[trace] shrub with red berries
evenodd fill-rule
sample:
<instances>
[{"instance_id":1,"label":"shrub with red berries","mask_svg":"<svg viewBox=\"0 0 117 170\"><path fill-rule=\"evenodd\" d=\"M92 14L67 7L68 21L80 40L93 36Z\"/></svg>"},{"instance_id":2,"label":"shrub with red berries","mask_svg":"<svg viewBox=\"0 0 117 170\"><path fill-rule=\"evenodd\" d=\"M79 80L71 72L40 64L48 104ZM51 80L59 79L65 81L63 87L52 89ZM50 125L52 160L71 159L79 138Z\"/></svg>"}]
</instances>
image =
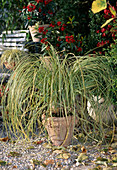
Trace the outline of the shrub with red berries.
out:
<instances>
[{"instance_id":1,"label":"shrub with red berries","mask_svg":"<svg viewBox=\"0 0 117 170\"><path fill-rule=\"evenodd\" d=\"M113 43L116 38L117 31L116 31L117 29L115 31L115 27L117 28L117 19L115 19L106 25L105 27L101 28L101 27L107 20L108 19L112 18L113 17L114 17L111 12L109 8L109 4L108 7L108 8L99 13L95 14L97 15L92 14L92 12L90 12L90 16L91 20L89 25L90 27L90 31L89 40L92 42L89 42L89 47L88 47L89 49L97 47L96 51L100 53L98 54L101 54L100 51L103 51L103 47L104 47L104 50L110 46L111 44L112 43ZM117 11L117 5L116 7L112 6L113 9ZM98 47L102 47L102 48L98 48Z\"/></svg>"},{"instance_id":2,"label":"shrub with red berries","mask_svg":"<svg viewBox=\"0 0 117 170\"><path fill-rule=\"evenodd\" d=\"M24 8L19 11L20 12L20 16L21 20L25 21L25 25L28 26L30 23L30 25L34 25L36 22L40 22L40 24L45 24L49 22L55 11L55 2L52 0L34 0L30 2L29 3L24 5L23 7Z\"/></svg>"},{"instance_id":3,"label":"shrub with red berries","mask_svg":"<svg viewBox=\"0 0 117 170\"><path fill-rule=\"evenodd\" d=\"M42 49L43 47L43 46L48 44L49 47L49 43L52 44L57 51L64 51L64 53L73 53L77 55L81 55L83 54L86 41L86 40L81 34L75 35L74 30L72 32L72 26L66 23L65 24L63 20L55 20L51 22L48 28L44 29L42 28L44 27L39 27L37 36L43 35L42 36L41 42L42 44Z\"/></svg>"}]
</instances>

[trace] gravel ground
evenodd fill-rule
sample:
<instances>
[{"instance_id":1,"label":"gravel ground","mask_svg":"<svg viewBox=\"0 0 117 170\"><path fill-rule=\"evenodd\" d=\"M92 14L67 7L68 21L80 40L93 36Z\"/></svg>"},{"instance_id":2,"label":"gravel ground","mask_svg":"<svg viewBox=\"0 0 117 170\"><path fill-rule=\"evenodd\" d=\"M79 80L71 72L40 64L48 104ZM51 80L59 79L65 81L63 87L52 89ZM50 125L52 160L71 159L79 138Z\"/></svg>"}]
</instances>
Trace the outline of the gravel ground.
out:
<instances>
[{"instance_id":1,"label":"gravel ground","mask_svg":"<svg viewBox=\"0 0 117 170\"><path fill-rule=\"evenodd\" d=\"M30 142L26 142L22 140L23 141L18 141L17 143L13 144L7 141L8 142L0 142L0 160L7 162L7 165L1 167L0 169L10 170L15 169L21 170L36 169L43 170L49 169L47 170L58 169L71 169L69 170L76 169L86 169L93 168L94 164L90 161L94 159L93 158L91 155L91 150L89 154L87 151L88 159L88 160L78 164L77 163L75 159L77 159L80 152L79 151L77 152L71 151L72 145L71 145L66 149L64 151L55 149L49 145L44 137L40 139L42 140L40 141L44 141L40 144L34 144L34 140L30 140ZM64 153L66 153L66 156L63 158L65 159L59 158L57 157L60 156L61 151ZM41 140L37 138L35 141L39 141ZM46 165L46 167L43 166L44 162ZM92 153L94 157L94 153L92 151ZM50 160L50 162L47 161Z\"/></svg>"},{"instance_id":2,"label":"gravel ground","mask_svg":"<svg viewBox=\"0 0 117 170\"><path fill-rule=\"evenodd\" d=\"M6 141L2 140L7 136L6 132L2 133L3 125L2 126L2 121L0 121L0 135L1 133L0 140L0 170L14 170L12 169L21 170L87 170L97 168L97 170L117 170L117 167L115 163L113 168L112 166L112 162L108 163L103 161L97 161L97 158L104 158L109 160L112 159L112 156L110 152L111 151L105 152L101 150L105 148L101 146L97 146L95 142L94 142L89 145L79 143L77 139L73 138L71 145L66 148L58 148L52 145L43 134L39 137L33 138L35 139L30 139L30 141L21 140L15 141L15 139L11 141L10 139L6 138ZM114 153L117 158L117 149L116 146L113 150L113 155Z\"/></svg>"}]
</instances>

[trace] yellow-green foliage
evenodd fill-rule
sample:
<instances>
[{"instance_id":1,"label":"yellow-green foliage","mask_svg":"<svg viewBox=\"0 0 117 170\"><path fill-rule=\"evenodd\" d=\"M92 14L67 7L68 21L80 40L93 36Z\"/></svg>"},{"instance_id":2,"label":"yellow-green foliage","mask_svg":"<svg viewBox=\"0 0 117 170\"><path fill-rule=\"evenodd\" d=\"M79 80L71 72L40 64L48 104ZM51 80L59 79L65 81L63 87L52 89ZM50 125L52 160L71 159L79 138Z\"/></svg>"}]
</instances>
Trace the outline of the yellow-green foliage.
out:
<instances>
[{"instance_id":1,"label":"yellow-green foliage","mask_svg":"<svg viewBox=\"0 0 117 170\"><path fill-rule=\"evenodd\" d=\"M94 14L99 12L107 8L107 2L109 5L109 9L112 14L114 17L107 20L101 27L102 28L105 26L114 19L116 18L116 10L112 8L113 7L109 4L110 3L105 1L107 0L95 0L94 2L93 0L92 7L91 9Z\"/></svg>"},{"instance_id":2,"label":"yellow-green foliage","mask_svg":"<svg viewBox=\"0 0 117 170\"><path fill-rule=\"evenodd\" d=\"M26 55L25 52L17 49L8 49L10 50L5 50L2 55L1 58L1 64L5 63L3 62L8 62L9 63L13 62L17 63L20 59L22 56Z\"/></svg>"},{"instance_id":3,"label":"yellow-green foliage","mask_svg":"<svg viewBox=\"0 0 117 170\"><path fill-rule=\"evenodd\" d=\"M93 13L97 13L101 11L102 10L106 9L107 7L107 5L106 0L95 0L94 2L93 0L92 7L92 11Z\"/></svg>"}]
</instances>

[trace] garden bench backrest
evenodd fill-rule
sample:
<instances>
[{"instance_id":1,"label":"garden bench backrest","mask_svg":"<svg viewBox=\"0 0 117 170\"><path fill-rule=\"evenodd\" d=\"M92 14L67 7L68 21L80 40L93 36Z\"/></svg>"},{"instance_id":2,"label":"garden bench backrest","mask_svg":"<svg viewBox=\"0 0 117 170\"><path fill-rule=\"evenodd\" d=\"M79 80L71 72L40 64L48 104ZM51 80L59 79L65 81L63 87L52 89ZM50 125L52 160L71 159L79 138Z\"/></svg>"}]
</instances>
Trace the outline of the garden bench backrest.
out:
<instances>
[{"instance_id":1,"label":"garden bench backrest","mask_svg":"<svg viewBox=\"0 0 117 170\"><path fill-rule=\"evenodd\" d=\"M30 31L28 30L13 30L15 31L10 32L12 31L8 31L6 35L6 33L4 30L0 36L0 55L2 54L4 50L11 49L17 49L15 48L22 50L27 51L29 50L24 47L26 40L26 34ZM5 37L4 39L2 38Z\"/></svg>"}]
</instances>

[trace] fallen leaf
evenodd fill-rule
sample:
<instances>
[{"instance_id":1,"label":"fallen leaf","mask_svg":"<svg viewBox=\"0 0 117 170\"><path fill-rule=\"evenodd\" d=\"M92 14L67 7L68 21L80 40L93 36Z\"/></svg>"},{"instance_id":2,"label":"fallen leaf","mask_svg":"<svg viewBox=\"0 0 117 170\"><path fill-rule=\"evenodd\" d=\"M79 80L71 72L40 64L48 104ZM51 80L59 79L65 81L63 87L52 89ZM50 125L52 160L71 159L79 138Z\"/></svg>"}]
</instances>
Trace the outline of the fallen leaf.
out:
<instances>
[{"instance_id":1,"label":"fallen leaf","mask_svg":"<svg viewBox=\"0 0 117 170\"><path fill-rule=\"evenodd\" d=\"M50 160L45 160L44 163L46 166L52 164L54 164L54 160L52 159Z\"/></svg>"},{"instance_id":2,"label":"fallen leaf","mask_svg":"<svg viewBox=\"0 0 117 170\"><path fill-rule=\"evenodd\" d=\"M32 146L30 146L27 148L25 149L31 150L29 149L34 149L36 147Z\"/></svg>"},{"instance_id":3,"label":"fallen leaf","mask_svg":"<svg viewBox=\"0 0 117 170\"><path fill-rule=\"evenodd\" d=\"M41 140L40 141L36 141L32 143L38 145L44 142Z\"/></svg>"},{"instance_id":4,"label":"fallen leaf","mask_svg":"<svg viewBox=\"0 0 117 170\"><path fill-rule=\"evenodd\" d=\"M69 153L62 153L58 155L57 158L60 159L67 159L72 155Z\"/></svg>"},{"instance_id":5,"label":"fallen leaf","mask_svg":"<svg viewBox=\"0 0 117 170\"><path fill-rule=\"evenodd\" d=\"M63 153L63 150L54 150L53 153L55 153L59 154Z\"/></svg>"},{"instance_id":6,"label":"fallen leaf","mask_svg":"<svg viewBox=\"0 0 117 170\"><path fill-rule=\"evenodd\" d=\"M42 165L40 166L46 167L46 165L40 161L38 160L32 159L34 160L29 161L32 163L34 169L35 167L35 165Z\"/></svg>"},{"instance_id":7,"label":"fallen leaf","mask_svg":"<svg viewBox=\"0 0 117 170\"><path fill-rule=\"evenodd\" d=\"M107 165L108 167L107 162L103 161L97 161L94 163L101 165L105 165L107 168Z\"/></svg>"},{"instance_id":8,"label":"fallen leaf","mask_svg":"<svg viewBox=\"0 0 117 170\"><path fill-rule=\"evenodd\" d=\"M103 170L105 169L100 166L96 166L95 168L89 170Z\"/></svg>"},{"instance_id":9,"label":"fallen leaf","mask_svg":"<svg viewBox=\"0 0 117 170\"><path fill-rule=\"evenodd\" d=\"M58 168L62 167L61 162L57 162L56 164L56 168Z\"/></svg>"},{"instance_id":10,"label":"fallen leaf","mask_svg":"<svg viewBox=\"0 0 117 170\"><path fill-rule=\"evenodd\" d=\"M4 161L0 160L0 164L1 166L5 166L7 163L8 162Z\"/></svg>"},{"instance_id":11,"label":"fallen leaf","mask_svg":"<svg viewBox=\"0 0 117 170\"><path fill-rule=\"evenodd\" d=\"M5 141L11 140L7 137L3 138L0 138L0 141L7 142Z\"/></svg>"},{"instance_id":12,"label":"fallen leaf","mask_svg":"<svg viewBox=\"0 0 117 170\"><path fill-rule=\"evenodd\" d=\"M108 148L105 148L101 150L101 154L102 153L106 154L109 150Z\"/></svg>"},{"instance_id":13,"label":"fallen leaf","mask_svg":"<svg viewBox=\"0 0 117 170\"><path fill-rule=\"evenodd\" d=\"M108 151L112 154L117 153L117 151L113 149Z\"/></svg>"},{"instance_id":14,"label":"fallen leaf","mask_svg":"<svg viewBox=\"0 0 117 170\"><path fill-rule=\"evenodd\" d=\"M117 163L113 163L112 167L113 165L113 167L117 167Z\"/></svg>"},{"instance_id":15,"label":"fallen leaf","mask_svg":"<svg viewBox=\"0 0 117 170\"><path fill-rule=\"evenodd\" d=\"M52 145L47 143L44 143L43 146L44 148L51 149L52 147Z\"/></svg>"},{"instance_id":16,"label":"fallen leaf","mask_svg":"<svg viewBox=\"0 0 117 170\"><path fill-rule=\"evenodd\" d=\"M83 138L84 138L84 134L83 133L79 133L78 136L78 137Z\"/></svg>"},{"instance_id":17,"label":"fallen leaf","mask_svg":"<svg viewBox=\"0 0 117 170\"><path fill-rule=\"evenodd\" d=\"M86 153L87 152L85 147L83 145L82 149L81 147L82 153Z\"/></svg>"},{"instance_id":18,"label":"fallen leaf","mask_svg":"<svg viewBox=\"0 0 117 170\"><path fill-rule=\"evenodd\" d=\"M80 151L81 149L81 145L79 144L80 145L76 145L72 147L72 150L75 151Z\"/></svg>"},{"instance_id":19,"label":"fallen leaf","mask_svg":"<svg viewBox=\"0 0 117 170\"><path fill-rule=\"evenodd\" d=\"M87 153L80 153L77 159L76 160L76 161L81 162L89 158L88 157L86 154Z\"/></svg>"},{"instance_id":20,"label":"fallen leaf","mask_svg":"<svg viewBox=\"0 0 117 170\"><path fill-rule=\"evenodd\" d=\"M107 163L108 159L100 157L97 157L97 161L106 161Z\"/></svg>"},{"instance_id":21,"label":"fallen leaf","mask_svg":"<svg viewBox=\"0 0 117 170\"><path fill-rule=\"evenodd\" d=\"M21 153L15 152L11 152L7 155L9 156L16 157L21 157L23 155Z\"/></svg>"},{"instance_id":22,"label":"fallen leaf","mask_svg":"<svg viewBox=\"0 0 117 170\"><path fill-rule=\"evenodd\" d=\"M37 160L34 159L30 161L31 163L36 165L40 165L41 162Z\"/></svg>"},{"instance_id":23,"label":"fallen leaf","mask_svg":"<svg viewBox=\"0 0 117 170\"><path fill-rule=\"evenodd\" d=\"M63 159L67 159L72 155L70 153L63 153Z\"/></svg>"},{"instance_id":24,"label":"fallen leaf","mask_svg":"<svg viewBox=\"0 0 117 170\"><path fill-rule=\"evenodd\" d=\"M113 157L112 160L113 162L117 163L117 155Z\"/></svg>"},{"instance_id":25,"label":"fallen leaf","mask_svg":"<svg viewBox=\"0 0 117 170\"><path fill-rule=\"evenodd\" d=\"M12 169L17 168L17 166L13 166Z\"/></svg>"},{"instance_id":26,"label":"fallen leaf","mask_svg":"<svg viewBox=\"0 0 117 170\"><path fill-rule=\"evenodd\" d=\"M111 144L112 149L113 148L117 148L117 142L115 142Z\"/></svg>"}]
</instances>

